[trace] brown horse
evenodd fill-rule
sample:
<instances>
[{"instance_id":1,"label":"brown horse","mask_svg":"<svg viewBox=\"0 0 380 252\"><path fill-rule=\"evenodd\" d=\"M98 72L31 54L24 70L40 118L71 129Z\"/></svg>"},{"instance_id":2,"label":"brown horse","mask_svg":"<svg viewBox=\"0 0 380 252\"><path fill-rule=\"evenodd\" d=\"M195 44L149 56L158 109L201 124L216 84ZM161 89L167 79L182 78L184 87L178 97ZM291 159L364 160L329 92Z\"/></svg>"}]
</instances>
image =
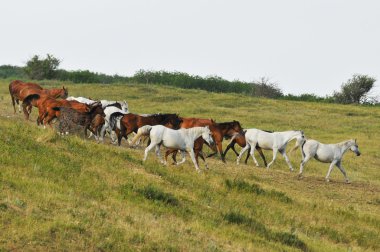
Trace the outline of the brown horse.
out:
<instances>
[{"instance_id":1,"label":"brown horse","mask_svg":"<svg viewBox=\"0 0 380 252\"><path fill-rule=\"evenodd\" d=\"M87 137L87 129L89 129L92 122L94 118L98 115L105 117L104 111L100 102L95 102L97 103L91 104L88 112L80 112L77 110L70 107L53 107L52 109L60 112L58 116L59 125L59 129L60 133L70 132L74 128L80 126L84 126L84 136Z\"/></svg>"},{"instance_id":2,"label":"brown horse","mask_svg":"<svg viewBox=\"0 0 380 252\"><path fill-rule=\"evenodd\" d=\"M174 129L178 129L182 121L177 114L155 114L144 116L136 114L128 113L130 114L124 114L116 112L111 115L110 120L111 124L117 117L121 116L120 123L120 130L117 130L116 133L118 137L118 145L120 146L122 137L123 138L127 139L128 135L133 132L137 133L137 130L141 127L147 125L163 125L170 128Z\"/></svg>"},{"instance_id":3,"label":"brown horse","mask_svg":"<svg viewBox=\"0 0 380 252\"><path fill-rule=\"evenodd\" d=\"M59 115L59 111L52 109L55 107L69 107L74 109L80 112L88 112L90 108L89 105L81 103L76 101L58 100L46 95L32 94L25 98L24 103L23 101L23 106L26 106L26 104L30 104L38 108L39 112L37 119L37 126L42 122L44 125L49 124L51 127L51 121Z\"/></svg>"},{"instance_id":4,"label":"brown horse","mask_svg":"<svg viewBox=\"0 0 380 252\"><path fill-rule=\"evenodd\" d=\"M25 83L18 80L11 82L9 86L9 91L12 99L12 103L14 108L14 113L16 113L15 102L19 105L19 101L23 101L23 111L26 119L29 119L29 115L31 112L32 106L33 105L24 100L31 95L37 94L41 96L49 96L53 98L61 98L65 99L68 95L68 91L63 85L63 89L44 89L37 84L33 83ZM19 111L21 112L20 106Z\"/></svg>"},{"instance_id":5,"label":"brown horse","mask_svg":"<svg viewBox=\"0 0 380 252\"><path fill-rule=\"evenodd\" d=\"M232 137L236 133L242 133L242 128L239 122L235 120L231 122L217 123L214 120L210 119L188 118L181 118L182 120L181 128L188 128L202 126L200 127L209 126L211 132L216 145L216 151L214 147L212 149L216 152L211 155L219 153L222 161L225 162L225 158L223 152L222 142L225 137ZM198 149L202 149L200 146Z\"/></svg>"},{"instance_id":6,"label":"brown horse","mask_svg":"<svg viewBox=\"0 0 380 252\"><path fill-rule=\"evenodd\" d=\"M230 142L226 148L224 154L223 154L225 157L229 149L232 149L235 153L238 157L239 155L239 154L235 149L235 144L237 143L239 146L244 147L246 146L246 142L244 134L246 134L244 133L242 134L238 134L234 135ZM264 162L266 168L267 164L267 163L264 155L262 150L259 146L255 146L256 149L259 153ZM250 149L249 147L245 161L245 163L246 165L250 155Z\"/></svg>"},{"instance_id":7,"label":"brown horse","mask_svg":"<svg viewBox=\"0 0 380 252\"><path fill-rule=\"evenodd\" d=\"M9 91L14 109L14 113L16 113L15 103L16 104L20 105L19 102L20 100L23 101L25 97L19 93L25 89L36 90L42 90L43 88L39 85L35 83L26 83L19 80L13 80L9 85ZM21 108L19 105L19 112L21 112Z\"/></svg>"},{"instance_id":8,"label":"brown horse","mask_svg":"<svg viewBox=\"0 0 380 252\"><path fill-rule=\"evenodd\" d=\"M68 90L64 87L61 89L49 89L37 90L33 90L25 89L21 91L21 93L25 98L23 102L23 109L26 119L28 119L31 112L32 106L32 104L27 102L28 101L26 98L27 97L31 95L36 95L53 98L55 99L60 98L64 99L67 98L68 94Z\"/></svg>"}]
</instances>

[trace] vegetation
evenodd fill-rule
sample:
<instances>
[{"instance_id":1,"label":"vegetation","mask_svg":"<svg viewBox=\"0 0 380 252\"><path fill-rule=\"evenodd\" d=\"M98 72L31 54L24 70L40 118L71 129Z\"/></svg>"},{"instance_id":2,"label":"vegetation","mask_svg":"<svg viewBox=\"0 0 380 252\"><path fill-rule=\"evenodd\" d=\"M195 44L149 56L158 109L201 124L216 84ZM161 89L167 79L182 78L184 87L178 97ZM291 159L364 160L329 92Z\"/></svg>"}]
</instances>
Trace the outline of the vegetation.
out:
<instances>
[{"instance_id":1,"label":"vegetation","mask_svg":"<svg viewBox=\"0 0 380 252\"><path fill-rule=\"evenodd\" d=\"M58 68L60 60L51 55L47 54L46 59L41 59L37 54L28 60L24 68L13 66L0 66L0 78L7 78L12 77L21 79L27 77L33 80L54 79L61 81L70 81L76 83L100 83L104 84L119 83L133 83L172 86L185 89L197 89L220 93L236 93L256 97L263 97L275 99L279 99L301 101L324 102L328 103L332 102L348 104L354 103L359 104L378 104L378 98L367 95L374 86L375 79L365 75L355 75L347 83L343 84L341 92L334 92L333 96L320 97L314 94L307 94L295 95L289 94L285 95L276 83L270 82L268 78L263 77L259 81L249 82L245 82L237 80L231 81L226 80L218 76L211 76L203 77L180 72L156 71L139 70L133 76L129 77L117 75L108 75L87 70L69 71Z\"/></svg>"},{"instance_id":2,"label":"vegetation","mask_svg":"<svg viewBox=\"0 0 380 252\"><path fill-rule=\"evenodd\" d=\"M335 92L334 95L335 100L337 103L350 104L354 103L355 104L374 103L377 101L373 98L369 97L369 93L374 86L376 79L372 77L365 75L355 75L341 86L341 92Z\"/></svg>"},{"instance_id":3,"label":"vegetation","mask_svg":"<svg viewBox=\"0 0 380 252\"><path fill-rule=\"evenodd\" d=\"M255 127L271 130L303 129L307 137L326 142L337 142L356 137L362 154L359 158L348 152L342 162L353 184L345 184L343 177L337 169L333 171L330 184L323 181L329 165L310 160L305 169L305 179L298 180L295 173L290 173L284 160L280 156L269 170L255 167L250 159L248 165L235 166L236 156L232 151L227 154L227 165L216 158L207 159L210 169L198 174L189 159L181 166L162 166L151 152L146 163L142 163L143 150L127 148L124 139L122 147L98 143L73 135L61 138L53 130L38 128L35 123L36 109L32 113L32 121L25 121L21 114L14 115L8 92L8 81L0 80L0 224L0 250L33 251L47 250L152 251L380 251L380 183L378 146L380 125L380 107L372 107L265 99L236 94L221 94L189 89L185 90L173 87L141 84L81 84L43 82L44 87L68 85L70 95L128 101L131 111L138 113L168 112L223 121L239 120L245 128ZM301 162L299 151L288 156L295 167ZM271 159L271 151L264 151L267 159Z\"/></svg>"},{"instance_id":4,"label":"vegetation","mask_svg":"<svg viewBox=\"0 0 380 252\"><path fill-rule=\"evenodd\" d=\"M60 63L60 60L49 54L47 54L46 58L42 59L37 55L33 56L30 60L28 60L24 69L25 72L30 79L37 80L48 79L52 79L56 77L56 71Z\"/></svg>"}]
</instances>

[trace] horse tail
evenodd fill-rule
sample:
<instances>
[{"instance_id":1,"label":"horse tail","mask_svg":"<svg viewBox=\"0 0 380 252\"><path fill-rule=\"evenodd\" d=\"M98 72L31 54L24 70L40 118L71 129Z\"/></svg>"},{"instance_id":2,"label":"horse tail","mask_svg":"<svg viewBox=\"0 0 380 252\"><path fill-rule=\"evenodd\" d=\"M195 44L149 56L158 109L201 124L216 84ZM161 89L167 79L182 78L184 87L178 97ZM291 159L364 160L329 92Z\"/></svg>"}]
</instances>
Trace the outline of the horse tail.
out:
<instances>
[{"instance_id":1,"label":"horse tail","mask_svg":"<svg viewBox=\"0 0 380 252\"><path fill-rule=\"evenodd\" d=\"M306 141L306 139L304 138L298 138L296 139L296 143L295 145L291 150L289 153L291 153L299 148L300 146L303 147L303 146Z\"/></svg>"},{"instance_id":2,"label":"horse tail","mask_svg":"<svg viewBox=\"0 0 380 252\"><path fill-rule=\"evenodd\" d=\"M124 116L124 114L120 112L115 112L111 114L110 117L109 122L109 126L110 130L113 130L117 122L117 119L122 116Z\"/></svg>"},{"instance_id":3,"label":"horse tail","mask_svg":"<svg viewBox=\"0 0 380 252\"><path fill-rule=\"evenodd\" d=\"M137 133L132 140L130 144L132 147L138 139L142 136L149 135L151 130L152 130L152 126L150 125L146 125L141 127L140 127L137 132Z\"/></svg>"},{"instance_id":4,"label":"horse tail","mask_svg":"<svg viewBox=\"0 0 380 252\"><path fill-rule=\"evenodd\" d=\"M305 138L302 144L301 148L303 159L304 159L306 155L305 154L304 150L304 146L306 142L306 140Z\"/></svg>"}]
</instances>

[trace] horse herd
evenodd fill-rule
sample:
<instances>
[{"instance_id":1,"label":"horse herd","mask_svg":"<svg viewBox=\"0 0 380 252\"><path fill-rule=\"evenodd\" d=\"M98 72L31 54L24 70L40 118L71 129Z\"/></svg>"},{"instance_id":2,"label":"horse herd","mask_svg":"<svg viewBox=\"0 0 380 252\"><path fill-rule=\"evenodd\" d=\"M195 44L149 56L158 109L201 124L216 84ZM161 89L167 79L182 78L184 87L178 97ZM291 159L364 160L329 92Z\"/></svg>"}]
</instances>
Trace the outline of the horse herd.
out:
<instances>
[{"instance_id":1,"label":"horse herd","mask_svg":"<svg viewBox=\"0 0 380 252\"><path fill-rule=\"evenodd\" d=\"M122 138L126 139L132 147L144 137L150 139L146 148L143 161L145 161L150 150L155 149L156 154L162 163L167 164L167 157L171 154L176 165L185 162L185 153L188 152L194 164L196 170L200 172L198 158L200 157L208 168L203 150L204 143L214 151L208 157L218 153L223 163L229 149L233 150L237 156L237 165L244 153L248 151L245 161L251 156L256 166L260 166L254 155L255 150L258 151L266 167L269 168L275 160L278 152L283 156L292 172L293 168L286 152L287 143L295 139L296 143L292 151L301 146L302 159L298 177L302 177L304 166L313 156L316 160L331 164L325 178L328 183L333 166L337 166L344 176L347 183L349 182L346 172L342 166L342 157L347 150L352 150L358 157L360 153L356 140L352 139L336 144L324 144L312 139L306 139L303 130L293 130L281 132L273 132L256 129L243 129L238 121L218 123L211 119L181 117L177 114L130 114L127 102L123 102L103 100L98 101L82 97L68 97L68 91L64 86L60 89L43 89L40 85L33 83L26 83L15 79L9 85L9 90L15 114L16 112L16 102L19 107L19 112L23 111L26 119L28 119L33 106L38 108L37 125L52 126L53 119L58 119L58 130L60 134L67 134L77 128L83 127L85 137L88 129L91 133L89 137L94 136L98 142L103 142L107 132L110 136L112 142L120 146ZM273 150L273 158L267 165L263 150ZM223 153L222 143L223 139L231 139ZM166 147L165 159L161 159L160 146ZM179 162L175 161L177 152L181 153L183 159ZM235 149L235 143L243 148L239 154ZM131 141L127 140L130 133L136 134Z\"/></svg>"}]
</instances>

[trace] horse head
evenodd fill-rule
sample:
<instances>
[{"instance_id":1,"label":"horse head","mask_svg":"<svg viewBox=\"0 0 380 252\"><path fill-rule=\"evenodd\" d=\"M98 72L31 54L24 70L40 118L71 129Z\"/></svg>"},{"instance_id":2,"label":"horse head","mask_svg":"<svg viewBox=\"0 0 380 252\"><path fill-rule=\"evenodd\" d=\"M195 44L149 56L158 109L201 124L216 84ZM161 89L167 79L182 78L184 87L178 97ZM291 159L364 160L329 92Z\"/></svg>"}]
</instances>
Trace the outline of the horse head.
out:
<instances>
[{"instance_id":1,"label":"horse head","mask_svg":"<svg viewBox=\"0 0 380 252\"><path fill-rule=\"evenodd\" d=\"M356 154L356 156L360 156L361 154L358 147L356 140L357 139L352 139L351 141L350 139L350 143L353 145L350 147L350 150Z\"/></svg>"},{"instance_id":2,"label":"horse head","mask_svg":"<svg viewBox=\"0 0 380 252\"><path fill-rule=\"evenodd\" d=\"M96 102L92 104L91 103L89 113L94 115L99 114L104 117L105 117L104 108L103 110L102 105L100 102Z\"/></svg>"},{"instance_id":3,"label":"horse head","mask_svg":"<svg viewBox=\"0 0 380 252\"><path fill-rule=\"evenodd\" d=\"M206 127L202 127L202 137L208 144L212 146L213 145L215 144L213 139L212 137L212 133L209 128L209 126L204 126Z\"/></svg>"},{"instance_id":4,"label":"horse head","mask_svg":"<svg viewBox=\"0 0 380 252\"><path fill-rule=\"evenodd\" d=\"M162 114L163 117L164 115L164 125L167 127L174 129L179 129L181 124L184 121L177 115L179 114Z\"/></svg>"},{"instance_id":5,"label":"horse head","mask_svg":"<svg viewBox=\"0 0 380 252\"><path fill-rule=\"evenodd\" d=\"M233 130L239 133L239 134L243 134L243 129L239 121L233 120L232 125Z\"/></svg>"},{"instance_id":6,"label":"horse head","mask_svg":"<svg viewBox=\"0 0 380 252\"><path fill-rule=\"evenodd\" d=\"M65 88L63 85L62 90L60 96L62 99L66 99L68 96L68 88Z\"/></svg>"}]
</instances>

